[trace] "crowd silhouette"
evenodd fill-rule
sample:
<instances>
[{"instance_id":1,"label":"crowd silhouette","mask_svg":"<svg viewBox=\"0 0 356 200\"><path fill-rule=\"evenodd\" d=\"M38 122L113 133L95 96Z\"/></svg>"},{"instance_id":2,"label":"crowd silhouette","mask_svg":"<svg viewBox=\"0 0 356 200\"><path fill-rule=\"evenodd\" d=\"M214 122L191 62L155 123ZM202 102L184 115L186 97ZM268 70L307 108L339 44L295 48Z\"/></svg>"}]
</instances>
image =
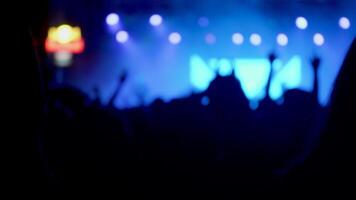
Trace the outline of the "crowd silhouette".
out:
<instances>
[{"instance_id":1,"label":"crowd silhouette","mask_svg":"<svg viewBox=\"0 0 356 200\"><path fill-rule=\"evenodd\" d=\"M90 99L87 95L72 87L63 85L50 89L47 96L47 110L44 120L44 128L41 136L42 154L48 170L50 184L54 190L61 188L72 189L78 186L97 188L119 188L123 191L140 190L145 194L182 189L200 191L212 190L233 194L237 190L239 194L258 193L269 193L283 186L293 172L303 166L305 161L315 151L325 126L327 110L318 104L318 68L321 60L315 57L311 61L311 65L314 69L314 88L312 92L306 92L299 90L290 90L285 93L283 105L276 104L267 94L256 110L250 109L248 100L245 96L238 81L233 76L223 77L218 76L204 92L166 103L158 99L148 106L124 110L115 109L114 103L126 79L126 74L119 77L117 87L106 105L101 102L99 88L94 88L95 99ZM209 98L209 104L201 104L202 98ZM273 74L271 72L266 89L267 93ZM271 63L277 56L272 53L269 57Z\"/></svg>"},{"instance_id":2,"label":"crowd silhouette","mask_svg":"<svg viewBox=\"0 0 356 200\"><path fill-rule=\"evenodd\" d=\"M109 193L115 196L146 199L151 197L168 199L177 198L215 198L228 199L247 196L249 200L258 197L281 197L285 199L306 198L312 194L321 199L335 194L340 199L349 199L355 196L355 146L356 120L355 99L356 74L355 70L356 44L354 40L344 62L335 84L328 107L321 107L317 102L318 86L317 74L319 65L324 60L314 59L309 63L314 69L314 88L312 93L295 90L286 91L282 105L277 104L266 96L256 110L251 110L239 82L233 77L217 77L206 91L167 103L158 99L149 106L125 110L117 110L113 105L125 81L126 75L119 76L116 90L106 104L100 99L100 88L93 88L94 98L90 99L88 95L73 87L63 85L53 88L47 88L31 43L33 39L28 33L28 26L19 33L25 33L20 41L26 48L18 48L19 57L23 56L23 73L17 73L19 80L26 77L31 80L20 84L14 91L22 95L16 105L19 111L14 111L15 125L5 133L15 136L15 145L9 150L14 152L15 173L10 173L15 190L12 194L21 193L29 196L29 191L36 193L52 192L54 196L73 191L82 195L98 192L103 195ZM26 17L46 19L45 12L39 5L37 9L28 9ZM209 99L209 105L201 105L202 98ZM35 21L39 32L44 23ZM269 57L271 62L276 58L272 53ZM45 1L40 0L40 5L45 5ZM18 59L8 63L18 63ZM17 132L18 127L24 129Z\"/></svg>"}]
</instances>

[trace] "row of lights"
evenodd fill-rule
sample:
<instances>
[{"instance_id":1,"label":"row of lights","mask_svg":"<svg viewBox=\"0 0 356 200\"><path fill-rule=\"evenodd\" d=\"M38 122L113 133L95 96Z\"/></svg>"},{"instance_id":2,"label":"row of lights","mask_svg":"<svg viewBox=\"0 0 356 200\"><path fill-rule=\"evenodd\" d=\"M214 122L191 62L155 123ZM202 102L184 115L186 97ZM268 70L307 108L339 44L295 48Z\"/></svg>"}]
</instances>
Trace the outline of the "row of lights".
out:
<instances>
[{"instance_id":1,"label":"row of lights","mask_svg":"<svg viewBox=\"0 0 356 200\"><path fill-rule=\"evenodd\" d=\"M116 35L116 40L120 43L125 43L129 40L129 36L128 32L127 32L123 30L121 31L119 31ZM181 35L177 32L174 32L169 35L168 39L170 43L176 45L174 44L178 44L180 43L182 39Z\"/></svg>"},{"instance_id":2,"label":"row of lights","mask_svg":"<svg viewBox=\"0 0 356 200\"><path fill-rule=\"evenodd\" d=\"M120 18L116 13L110 13L106 18L106 23L110 26L115 26L119 24ZM183 37L177 32L169 33L168 40L171 44L175 45L180 43ZM120 43L125 43L129 40L129 36L128 32L122 30L116 33L116 40ZM295 23L297 28L303 30L307 29L308 25L307 19L303 17L296 17ZM155 14L149 18L149 23L153 26L159 26L163 23L163 19L161 15ZM262 39L260 35L256 33L252 33L249 38L250 42L253 46L258 46L262 43ZM279 33L277 36L276 41L280 46L286 46L288 43L288 39L287 35L283 33ZM313 41L315 45L319 46L323 45L325 41L324 36L320 33L315 33L313 37ZM232 36L232 42L236 45L241 45L244 41L244 36L240 33L234 33ZM339 20L339 24L340 28L346 30L350 28L351 24L349 19L345 17L341 17ZM209 44L214 44L216 41L216 37L212 33L208 33L205 37L205 41ZM198 24L203 27L209 26L209 19L206 17L202 17L198 19Z\"/></svg>"},{"instance_id":3,"label":"row of lights","mask_svg":"<svg viewBox=\"0 0 356 200\"><path fill-rule=\"evenodd\" d=\"M120 19L119 15L115 13L112 13L108 15L106 19L106 23L111 26L117 25L119 23ZM162 24L163 20L162 16L158 14L153 14L149 19L149 23L153 26L158 26ZM295 21L296 27L303 30L308 27L308 22L306 18L304 17L297 17ZM341 17L339 20L339 27L345 30L349 29L351 25L350 20L346 17ZM209 19L206 17L200 17L198 20L198 24L203 27L205 27L209 25Z\"/></svg>"},{"instance_id":4,"label":"row of lights","mask_svg":"<svg viewBox=\"0 0 356 200\"><path fill-rule=\"evenodd\" d=\"M306 18L302 17L297 17L295 23L297 27L298 28L302 30L306 29L308 26L308 22ZM340 28L345 30L349 29L351 25L350 20L346 17L341 17L339 20L339 26Z\"/></svg>"},{"instance_id":5,"label":"row of lights","mask_svg":"<svg viewBox=\"0 0 356 200\"><path fill-rule=\"evenodd\" d=\"M120 43L125 43L129 40L129 36L128 32L121 30L123 31L119 31L116 35L116 40ZM181 35L177 32L172 32L174 33L169 34L168 39L170 43L175 45L180 43L182 39ZM250 42L253 46L258 46L262 43L262 39L260 35L256 33L252 33L249 38ZM234 33L232 36L232 42L236 45L242 45L244 41L244 36L240 33ZM287 35L283 33L279 33L276 39L277 43L281 46L286 46L288 43L288 39ZM315 33L313 37L313 41L315 45L320 46L324 45L324 36L320 33ZM213 34L209 33L208 33L205 38L206 42L209 44L214 44L216 40L215 36Z\"/></svg>"}]
</instances>

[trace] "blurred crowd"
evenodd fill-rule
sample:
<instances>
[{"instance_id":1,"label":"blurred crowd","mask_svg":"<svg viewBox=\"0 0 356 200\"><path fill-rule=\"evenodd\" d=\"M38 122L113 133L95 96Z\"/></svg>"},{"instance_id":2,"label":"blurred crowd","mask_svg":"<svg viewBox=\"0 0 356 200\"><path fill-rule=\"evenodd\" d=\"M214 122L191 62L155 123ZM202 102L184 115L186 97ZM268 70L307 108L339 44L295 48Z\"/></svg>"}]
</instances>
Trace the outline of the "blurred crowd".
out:
<instances>
[{"instance_id":1,"label":"blurred crowd","mask_svg":"<svg viewBox=\"0 0 356 200\"><path fill-rule=\"evenodd\" d=\"M305 159L315 147L325 120L326 112L318 103L318 84L317 73L320 62L319 58L314 58L311 63L315 72L314 90L310 93L299 90L290 90L285 93L283 105L279 105L266 96L255 111L250 109L248 100L245 96L238 81L232 76L216 78L205 92L166 103L158 99L148 106L124 110L119 110L113 105L125 81L125 75L120 77L116 89L107 104L102 103L99 96L100 92L98 88L94 88L95 98L91 99L79 90L69 86L60 86L49 90L42 142L43 157L47 165L53 184L64 185L90 183L110 180L122 184L126 187L140 185L144 188L168 187L172 184L185 183L187 188L194 187L216 186L222 182L238 184L242 188L255 188L256 183L266 190L276 184L280 184L288 173L296 167L302 165ZM272 63L276 56L271 54L269 58ZM271 78L270 76L266 89L268 90ZM156 186L151 180L159 180Z\"/></svg>"}]
</instances>

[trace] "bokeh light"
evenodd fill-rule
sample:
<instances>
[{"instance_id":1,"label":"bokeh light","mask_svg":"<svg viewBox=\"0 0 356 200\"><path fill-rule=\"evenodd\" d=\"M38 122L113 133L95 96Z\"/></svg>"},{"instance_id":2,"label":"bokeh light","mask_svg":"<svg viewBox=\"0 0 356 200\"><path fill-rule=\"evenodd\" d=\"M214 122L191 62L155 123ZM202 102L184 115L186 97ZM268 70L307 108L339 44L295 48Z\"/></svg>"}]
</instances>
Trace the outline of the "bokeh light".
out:
<instances>
[{"instance_id":1,"label":"bokeh light","mask_svg":"<svg viewBox=\"0 0 356 200\"><path fill-rule=\"evenodd\" d=\"M119 31L116 35L116 40L120 43L125 43L127 42L129 38L129 34L125 31Z\"/></svg>"},{"instance_id":2,"label":"bokeh light","mask_svg":"<svg viewBox=\"0 0 356 200\"><path fill-rule=\"evenodd\" d=\"M308 26L308 22L306 18L302 17L297 17L296 19L296 23L295 21L297 28L298 28L302 30L306 29Z\"/></svg>"},{"instance_id":3,"label":"bokeh light","mask_svg":"<svg viewBox=\"0 0 356 200\"><path fill-rule=\"evenodd\" d=\"M170 43L175 45L180 43L182 39L181 35L179 33L175 32L174 32L169 35L169 39L168 37Z\"/></svg>"},{"instance_id":4,"label":"bokeh light","mask_svg":"<svg viewBox=\"0 0 356 200\"><path fill-rule=\"evenodd\" d=\"M324 36L322 34L318 33L314 34L313 40L315 45L320 46L322 46L323 45L325 40L324 41Z\"/></svg>"},{"instance_id":5,"label":"bokeh light","mask_svg":"<svg viewBox=\"0 0 356 200\"><path fill-rule=\"evenodd\" d=\"M157 14L155 14L151 16L149 20L150 24L153 26L158 26L162 24L163 20L162 16Z\"/></svg>"},{"instance_id":6,"label":"bokeh light","mask_svg":"<svg viewBox=\"0 0 356 200\"><path fill-rule=\"evenodd\" d=\"M205 42L208 44L215 44L216 42L216 36L214 34L210 33L206 34L205 38Z\"/></svg>"},{"instance_id":7,"label":"bokeh light","mask_svg":"<svg viewBox=\"0 0 356 200\"><path fill-rule=\"evenodd\" d=\"M203 96L201 100L201 104L204 106L208 106L210 104L210 100L208 96Z\"/></svg>"},{"instance_id":8,"label":"bokeh light","mask_svg":"<svg viewBox=\"0 0 356 200\"><path fill-rule=\"evenodd\" d=\"M350 28L351 24L349 19L345 17L341 17L339 20L339 24L340 28L345 29L345 30Z\"/></svg>"},{"instance_id":9,"label":"bokeh light","mask_svg":"<svg viewBox=\"0 0 356 200\"><path fill-rule=\"evenodd\" d=\"M198 19L198 23L200 27L205 27L209 26L209 22L210 23L208 18L206 17L201 17Z\"/></svg>"},{"instance_id":10,"label":"bokeh light","mask_svg":"<svg viewBox=\"0 0 356 200\"><path fill-rule=\"evenodd\" d=\"M277 43L281 46L286 46L288 43L288 39L287 35L283 34L285 33L281 33L277 35Z\"/></svg>"},{"instance_id":11,"label":"bokeh light","mask_svg":"<svg viewBox=\"0 0 356 200\"><path fill-rule=\"evenodd\" d=\"M254 34L251 34L250 39L251 44L255 46L258 46L262 43L262 39L260 35L256 33L252 33Z\"/></svg>"},{"instance_id":12,"label":"bokeh light","mask_svg":"<svg viewBox=\"0 0 356 200\"><path fill-rule=\"evenodd\" d=\"M114 13L109 14L106 18L106 23L110 26L114 26L118 24L120 19L118 14Z\"/></svg>"},{"instance_id":13,"label":"bokeh light","mask_svg":"<svg viewBox=\"0 0 356 200\"><path fill-rule=\"evenodd\" d=\"M232 42L237 45L241 45L244 41L244 38L242 34L240 33L234 33L232 36Z\"/></svg>"}]
</instances>

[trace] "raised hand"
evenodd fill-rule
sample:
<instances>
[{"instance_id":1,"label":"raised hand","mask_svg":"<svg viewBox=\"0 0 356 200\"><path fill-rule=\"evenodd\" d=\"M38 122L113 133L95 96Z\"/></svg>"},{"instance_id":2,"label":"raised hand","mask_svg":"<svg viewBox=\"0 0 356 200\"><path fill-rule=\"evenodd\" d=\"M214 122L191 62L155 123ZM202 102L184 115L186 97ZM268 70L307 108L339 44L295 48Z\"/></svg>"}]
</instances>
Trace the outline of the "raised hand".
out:
<instances>
[{"instance_id":1,"label":"raised hand","mask_svg":"<svg viewBox=\"0 0 356 200\"><path fill-rule=\"evenodd\" d=\"M319 57L316 56L312 59L311 63L313 67L314 70L317 71L319 69L320 63L321 62Z\"/></svg>"},{"instance_id":2,"label":"raised hand","mask_svg":"<svg viewBox=\"0 0 356 200\"><path fill-rule=\"evenodd\" d=\"M127 74L128 73L124 72L119 76L119 80L118 80L120 84L125 82L127 78Z\"/></svg>"},{"instance_id":3,"label":"raised hand","mask_svg":"<svg viewBox=\"0 0 356 200\"><path fill-rule=\"evenodd\" d=\"M277 57L276 54L273 52L269 54L268 58L271 64Z\"/></svg>"},{"instance_id":4,"label":"raised hand","mask_svg":"<svg viewBox=\"0 0 356 200\"><path fill-rule=\"evenodd\" d=\"M312 66L314 70L314 86L313 91L312 93L315 104L319 103L318 102L319 83L318 78L318 70L320 65L320 61L321 62L319 57L315 56L314 57L311 61Z\"/></svg>"}]
</instances>

